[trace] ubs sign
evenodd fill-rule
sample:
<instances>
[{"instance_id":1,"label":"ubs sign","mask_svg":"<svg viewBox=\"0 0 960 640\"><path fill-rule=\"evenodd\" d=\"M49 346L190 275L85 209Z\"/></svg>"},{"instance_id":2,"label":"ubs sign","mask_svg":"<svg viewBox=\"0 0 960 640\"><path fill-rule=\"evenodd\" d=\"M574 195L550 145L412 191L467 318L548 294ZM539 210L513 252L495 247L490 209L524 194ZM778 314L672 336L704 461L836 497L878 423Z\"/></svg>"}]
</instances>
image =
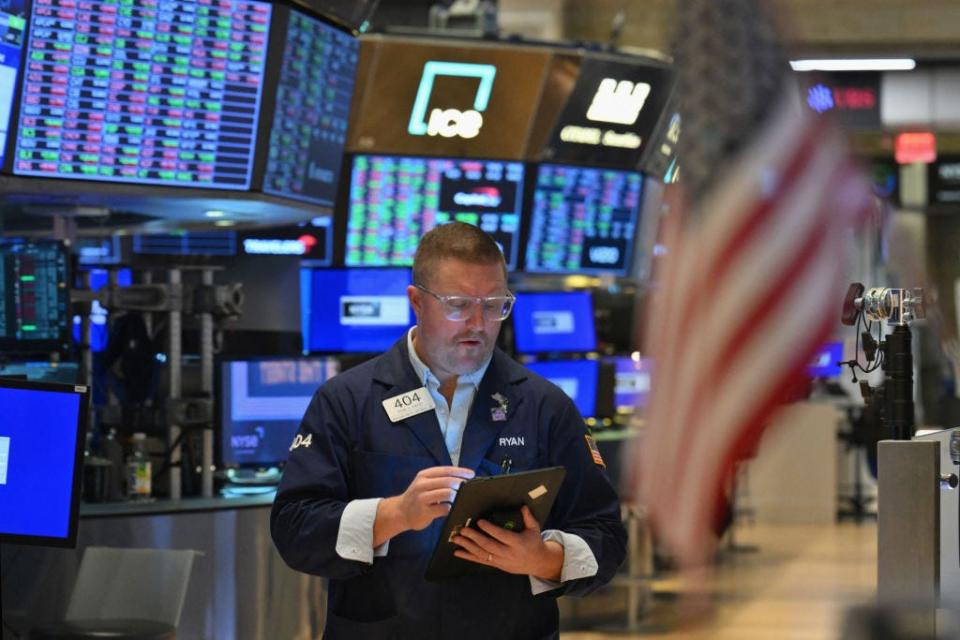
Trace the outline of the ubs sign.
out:
<instances>
[{"instance_id":1,"label":"ubs sign","mask_svg":"<svg viewBox=\"0 0 960 640\"><path fill-rule=\"evenodd\" d=\"M446 138L458 137L468 139L476 137L484 123L482 113L487 109L496 73L496 67L488 64L482 64L436 61L426 61L411 113L408 129L409 135L422 136L440 136ZM473 99L472 109L461 110L456 108L435 107L427 114L433 91L435 80L441 76L479 79L479 84Z\"/></svg>"}]
</instances>

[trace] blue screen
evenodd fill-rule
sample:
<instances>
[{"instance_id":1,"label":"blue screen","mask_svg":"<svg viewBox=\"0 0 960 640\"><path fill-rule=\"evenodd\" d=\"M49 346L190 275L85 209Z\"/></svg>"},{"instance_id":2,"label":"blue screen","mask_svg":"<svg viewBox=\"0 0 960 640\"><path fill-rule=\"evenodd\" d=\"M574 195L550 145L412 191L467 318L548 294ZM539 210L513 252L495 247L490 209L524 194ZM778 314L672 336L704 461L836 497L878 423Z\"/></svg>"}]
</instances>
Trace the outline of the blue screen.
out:
<instances>
[{"instance_id":1,"label":"blue screen","mask_svg":"<svg viewBox=\"0 0 960 640\"><path fill-rule=\"evenodd\" d=\"M596 341L592 297L589 292L553 292L549 293L517 293L513 315L516 349L521 353L556 352L588 352L596 349Z\"/></svg>"},{"instance_id":2,"label":"blue screen","mask_svg":"<svg viewBox=\"0 0 960 640\"><path fill-rule=\"evenodd\" d=\"M807 368L808 375L812 377L819 377L826 378L839 376L842 372L842 367L839 363L843 358L843 341L825 343L812 359Z\"/></svg>"},{"instance_id":3,"label":"blue screen","mask_svg":"<svg viewBox=\"0 0 960 640\"><path fill-rule=\"evenodd\" d=\"M230 466L276 466L286 461L290 446L309 403L318 387L338 372L340 364L332 358L293 358L226 362L221 364L221 463Z\"/></svg>"},{"instance_id":4,"label":"blue screen","mask_svg":"<svg viewBox=\"0 0 960 640\"><path fill-rule=\"evenodd\" d=\"M651 388L651 377L652 361L648 358L640 358L636 360L629 356L617 356L608 359L613 362L615 373L615 384L614 389L615 407L618 412L630 412L646 406Z\"/></svg>"},{"instance_id":5,"label":"blue screen","mask_svg":"<svg viewBox=\"0 0 960 640\"><path fill-rule=\"evenodd\" d=\"M36 536L65 539L69 537L78 443L78 424L81 418L81 395L76 393L0 387L0 461L0 535Z\"/></svg>"},{"instance_id":6,"label":"blue screen","mask_svg":"<svg viewBox=\"0 0 960 640\"><path fill-rule=\"evenodd\" d=\"M531 370L546 378L562 389L574 402L581 415L585 417L593 416L596 412L599 363L595 360L570 360L566 361L547 361L537 362L525 365Z\"/></svg>"},{"instance_id":7,"label":"blue screen","mask_svg":"<svg viewBox=\"0 0 960 640\"><path fill-rule=\"evenodd\" d=\"M301 272L301 317L305 352L382 352L394 344L416 321L406 295L406 288L411 282L410 270L404 269L317 269L303 268Z\"/></svg>"}]
</instances>

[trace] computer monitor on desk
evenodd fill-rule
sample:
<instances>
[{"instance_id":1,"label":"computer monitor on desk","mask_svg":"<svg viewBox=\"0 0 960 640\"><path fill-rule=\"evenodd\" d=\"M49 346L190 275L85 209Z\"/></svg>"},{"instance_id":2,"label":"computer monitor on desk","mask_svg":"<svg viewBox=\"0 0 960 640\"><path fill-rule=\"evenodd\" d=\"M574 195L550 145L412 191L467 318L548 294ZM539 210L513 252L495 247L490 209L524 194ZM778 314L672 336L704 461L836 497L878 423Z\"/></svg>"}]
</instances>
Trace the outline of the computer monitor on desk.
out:
<instances>
[{"instance_id":1,"label":"computer monitor on desk","mask_svg":"<svg viewBox=\"0 0 960 640\"><path fill-rule=\"evenodd\" d=\"M599 362L594 359L584 359L580 360L556 360L533 362L525 366L554 383L570 397L583 417L594 417L597 413Z\"/></svg>"},{"instance_id":2,"label":"computer monitor on desk","mask_svg":"<svg viewBox=\"0 0 960 640\"><path fill-rule=\"evenodd\" d=\"M338 360L328 357L298 357L223 361L220 370L220 418L219 461L224 467L254 470L280 467L285 462L302 418L314 393L320 385L340 371Z\"/></svg>"},{"instance_id":3,"label":"computer monitor on desk","mask_svg":"<svg viewBox=\"0 0 960 640\"><path fill-rule=\"evenodd\" d=\"M86 386L60 384L0 378L0 473L0 542L50 546L75 547L77 535L81 469L89 412L89 394Z\"/></svg>"}]
</instances>

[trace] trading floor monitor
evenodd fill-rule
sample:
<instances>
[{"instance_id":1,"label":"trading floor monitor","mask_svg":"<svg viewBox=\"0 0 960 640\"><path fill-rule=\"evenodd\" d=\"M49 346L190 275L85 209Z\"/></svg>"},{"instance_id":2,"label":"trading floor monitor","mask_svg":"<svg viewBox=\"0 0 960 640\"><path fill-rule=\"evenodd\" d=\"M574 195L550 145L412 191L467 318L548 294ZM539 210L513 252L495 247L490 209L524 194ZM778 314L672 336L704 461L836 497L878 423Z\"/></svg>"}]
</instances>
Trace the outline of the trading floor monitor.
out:
<instances>
[{"instance_id":1,"label":"trading floor monitor","mask_svg":"<svg viewBox=\"0 0 960 640\"><path fill-rule=\"evenodd\" d=\"M0 542L51 546L72 547L76 545L81 472L89 412L89 395L87 386L45 383L0 377L0 466Z\"/></svg>"}]
</instances>

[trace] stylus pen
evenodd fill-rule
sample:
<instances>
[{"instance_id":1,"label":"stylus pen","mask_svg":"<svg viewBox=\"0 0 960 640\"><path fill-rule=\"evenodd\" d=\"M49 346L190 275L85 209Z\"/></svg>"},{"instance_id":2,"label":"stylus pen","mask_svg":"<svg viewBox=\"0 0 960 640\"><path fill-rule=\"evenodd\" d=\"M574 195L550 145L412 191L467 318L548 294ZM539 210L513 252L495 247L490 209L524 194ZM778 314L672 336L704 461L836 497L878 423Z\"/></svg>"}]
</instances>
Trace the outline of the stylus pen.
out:
<instances>
[{"instance_id":1,"label":"stylus pen","mask_svg":"<svg viewBox=\"0 0 960 640\"><path fill-rule=\"evenodd\" d=\"M505 457L501 463L501 473L506 474L510 472L512 464L512 459Z\"/></svg>"}]
</instances>

